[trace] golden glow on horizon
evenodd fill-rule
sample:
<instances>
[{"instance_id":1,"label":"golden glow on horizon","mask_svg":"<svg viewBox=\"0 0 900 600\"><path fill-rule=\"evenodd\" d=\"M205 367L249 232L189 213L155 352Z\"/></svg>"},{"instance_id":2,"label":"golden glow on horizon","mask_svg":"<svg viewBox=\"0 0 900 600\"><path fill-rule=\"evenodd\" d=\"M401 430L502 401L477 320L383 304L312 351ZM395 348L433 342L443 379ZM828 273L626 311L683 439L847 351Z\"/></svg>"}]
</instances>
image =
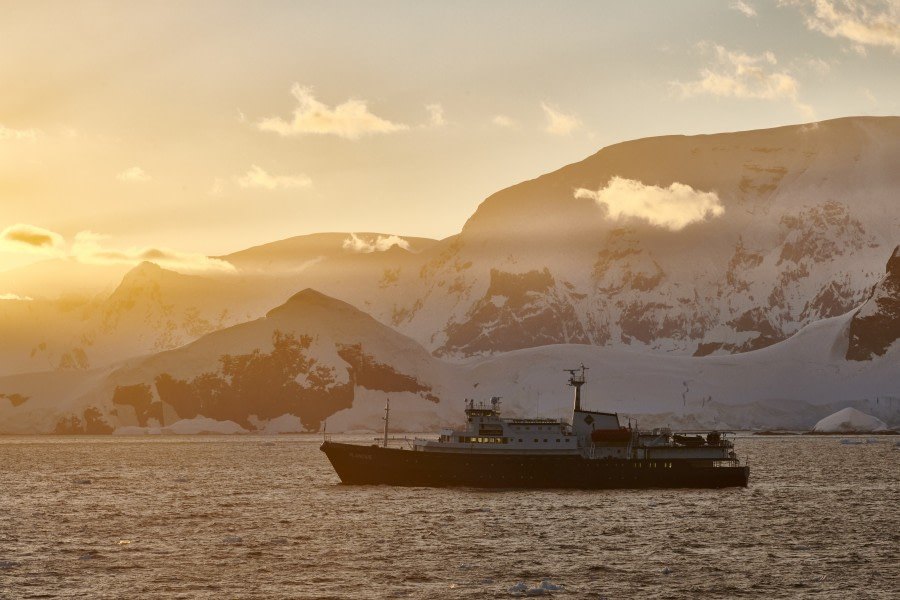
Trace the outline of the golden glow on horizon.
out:
<instances>
[{"instance_id":1,"label":"golden glow on horizon","mask_svg":"<svg viewBox=\"0 0 900 600\"><path fill-rule=\"evenodd\" d=\"M760 128L843 116L900 113L900 5L894 0L854 3L826 0L742 1L716 5L658 3L582 4L564 12L544 3L374 5L352 2L251 5L200 0L184 6L104 2L81 5L36 2L8 5L0 34L0 188L0 271L50 257L129 263L153 256L194 269L221 268L202 258L296 235L325 231L380 231L384 237L407 235L440 238L457 233L482 200L493 192L584 158L611 143L655 135L705 133ZM695 217L690 201L671 224Z\"/></svg>"}]
</instances>

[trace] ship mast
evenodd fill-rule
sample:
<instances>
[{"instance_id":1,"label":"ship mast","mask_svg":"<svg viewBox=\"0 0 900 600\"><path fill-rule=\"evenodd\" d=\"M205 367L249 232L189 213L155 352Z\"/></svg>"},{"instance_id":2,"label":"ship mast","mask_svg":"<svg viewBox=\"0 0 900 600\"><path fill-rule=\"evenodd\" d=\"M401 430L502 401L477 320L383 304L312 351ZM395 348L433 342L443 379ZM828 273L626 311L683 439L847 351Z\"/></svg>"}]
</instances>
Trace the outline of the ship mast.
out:
<instances>
[{"instance_id":1,"label":"ship mast","mask_svg":"<svg viewBox=\"0 0 900 600\"><path fill-rule=\"evenodd\" d=\"M577 369L566 369L564 370L570 374L570 378L568 384L570 386L575 387L574 404L574 411L581 411L581 386L583 386L585 382L585 372L587 369L583 364Z\"/></svg>"},{"instance_id":2,"label":"ship mast","mask_svg":"<svg viewBox=\"0 0 900 600\"><path fill-rule=\"evenodd\" d=\"M388 442L389 421L390 403L389 397L386 399L386 405L384 410L385 414L383 418L384 422L383 447L387 448Z\"/></svg>"}]
</instances>

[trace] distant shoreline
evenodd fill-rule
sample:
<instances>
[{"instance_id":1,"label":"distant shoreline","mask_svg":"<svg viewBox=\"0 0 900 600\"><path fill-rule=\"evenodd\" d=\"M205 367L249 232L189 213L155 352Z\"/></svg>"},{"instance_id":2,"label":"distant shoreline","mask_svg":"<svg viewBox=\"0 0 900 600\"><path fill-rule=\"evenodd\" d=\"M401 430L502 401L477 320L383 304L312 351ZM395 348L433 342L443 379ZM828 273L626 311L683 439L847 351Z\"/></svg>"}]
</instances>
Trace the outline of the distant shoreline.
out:
<instances>
[{"instance_id":1,"label":"distant shoreline","mask_svg":"<svg viewBox=\"0 0 900 600\"><path fill-rule=\"evenodd\" d=\"M862 431L844 432L828 432L806 431L805 432L781 430L763 430L761 431L756 431L751 435L766 436L793 435L826 436L843 436L854 435L877 436L889 436L900 435L900 431L894 430L886 430L867 432Z\"/></svg>"}]
</instances>

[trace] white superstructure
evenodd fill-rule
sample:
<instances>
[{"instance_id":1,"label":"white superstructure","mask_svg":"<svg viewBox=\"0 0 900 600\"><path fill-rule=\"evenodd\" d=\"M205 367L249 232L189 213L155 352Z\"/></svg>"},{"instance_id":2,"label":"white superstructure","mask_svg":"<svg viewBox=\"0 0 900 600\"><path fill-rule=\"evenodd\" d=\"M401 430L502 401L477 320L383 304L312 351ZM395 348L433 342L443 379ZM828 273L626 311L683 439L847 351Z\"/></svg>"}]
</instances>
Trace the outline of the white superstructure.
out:
<instances>
[{"instance_id":1,"label":"white superstructure","mask_svg":"<svg viewBox=\"0 0 900 600\"><path fill-rule=\"evenodd\" d=\"M444 429L437 440L415 439L413 446L417 451L450 453L576 455L592 459L629 459L646 460L659 459L734 460L733 444L717 431L704 435L675 435L667 428L641 432L622 426L616 413L588 411L581 408L581 388L585 382L585 366L568 371L570 375L569 385L575 388L574 406L572 422L546 418L501 418L500 397L492 397L489 405L466 399L466 427L460 430Z\"/></svg>"}]
</instances>

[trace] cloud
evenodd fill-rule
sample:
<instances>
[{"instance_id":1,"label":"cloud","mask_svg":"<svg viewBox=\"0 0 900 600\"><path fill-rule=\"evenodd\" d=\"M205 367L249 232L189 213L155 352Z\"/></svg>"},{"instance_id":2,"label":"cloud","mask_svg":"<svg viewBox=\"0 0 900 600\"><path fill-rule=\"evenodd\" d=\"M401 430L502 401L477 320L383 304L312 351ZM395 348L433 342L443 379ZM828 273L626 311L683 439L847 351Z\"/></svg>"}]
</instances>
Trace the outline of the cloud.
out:
<instances>
[{"instance_id":1,"label":"cloud","mask_svg":"<svg viewBox=\"0 0 900 600\"><path fill-rule=\"evenodd\" d=\"M895 0L783 0L782 4L797 6L804 15L806 24L809 29L833 38L842 38L854 44L855 50L864 54L866 46L889 47L896 53L900 53L900 3Z\"/></svg>"},{"instance_id":2,"label":"cloud","mask_svg":"<svg viewBox=\"0 0 900 600\"><path fill-rule=\"evenodd\" d=\"M704 221L724 214L724 208L715 192L706 192L695 190L689 185L675 182L666 188L645 185L639 181L627 179L616 176L611 179L607 186L596 191L580 188L573 194L577 198L591 198L608 209L608 217L615 220L634 218L643 220L655 226L677 231L692 223Z\"/></svg>"},{"instance_id":3,"label":"cloud","mask_svg":"<svg viewBox=\"0 0 900 600\"><path fill-rule=\"evenodd\" d=\"M88 231L83 231L76 234L69 256L81 263L100 265L119 264L134 265L149 261L167 269L182 272L235 272L234 266L226 261L199 254L179 251L162 247L151 247L120 249L106 247L101 243L107 236Z\"/></svg>"},{"instance_id":4,"label":"cloud","mask_svg":"<svg viewBox=\"0 0 900 600\"><path fill-rule=\"evenodd\" d=\"M110 237L89 231L82 231L76 234L69 248L61 234L36 226L24 224L17 224L0 231L0 252L22 252L43 254L53 257L74 260L83 264L121 264L136 265L145 261L153 262L162 267L181 272L231 272L235 270L229 262L198 254L157 247L130 248L124 250L107 247L101 242Z\"/></svg>"},{"instance_id":5,"label":"cloud","mask_svg":"<svg viewBox=\"0 0 900 600\"><path fill-rule=\"evenodd\" d=\"M6 300L17 301L32 301L33 299L28 296L20 296L16 294L12 293L5 293L0 295L0 301Z\"/></svg>"},{"instance_id":6,"label":"cloud","mask_svg":"<svg viewBox=\"0 0 900 600\"><path fill-rule=\"evenodd\" d=\"M301 86L295 83L290 91L299 104L288 121L277 117L264 119L258 123L258 128L263 131L271 131L283 136L289 136L307 134L335 135L348 139L356 139L363 135L382 133L390 133L408 129L408 125L395 123L378 117L369 111L366 101L351 99L332 108L315 99L311 88Z\"/></svg>"},{"instance_id":7,"label":"cloud","mask_svg":"<svg viewBox=\"0 0 900 600\"><path fill-rule=\"evenodd\" d=\"M38 131L34 129L15 129L6 127L0 124L0 141L7 140L26 140L33 141L37 139L38 135Z\"/></svg>"},{"instance_id":8,"label":"cloud","mask_svg":"<svg viewBox=\"0 0 900 600\"><path fill-rule=\"evenodd\" d=\"M557 109L545 103L540 104L547 118L547 122L544 131L554 135L567 135L571 133L581 125L581 121L573 115L562 113Z\"/></svg>"},{"instance_id":9,"label":"cloud","mask_svg":"<svg viewBox=\"0 0 900 600\"><path fill-rule=\"evenodd\" d=\"M806 70L821 77L828 75L831 71L831 65L823 59L819 58L808 58L801 63Z\"/></svg>"},{"instance_id":10,"label":"cloud","mask_svg":"<svg viewBox=\"0 0 900 600\"><path fill-rule=\"evenodd\" d=\"M20 223L5 228L0 233L0 251L33 253L49 255L59 255L62 251L65 241L60 234L43 228L27 224Z\"/></svg>"},{"instance_id":11,"label":"cloud","mask_svg":"<svg viewBox=\"0 0 900 600\"><path fill-rule=\"evenodd\" d=\"M237 180L238 184L243 188L259 188L271 190L282 189L296 189L310 187L313 181L306 175L271 175L257 165L252 165L246 174Z\"/></svg>"},{"instance_id":12,"label":"cloud","mask_svg":"<svg viewBox=\"0 0 900 600\"><path fill-rule=\"evenodd\" d=\"M407 250L409 249L409 243L404 239L396 235L384 236L379 235L376 239L365 240L359 237L355 233L351 233L349 237L344 240L342 244L343 249L354 252L365 253L370 253L378 251L385 251L396 245Z\"/></svg>"},{"instance_id":13,"label":"cloud","mask_svg":"<svg viewBox=\"0 0 900 600\"><path fill-rule=\"evenodd\" d=\"M426 105L426 109L429 113L429 125L433 127L441 127L445 125L446 121L444 115L444 110L441 104L437 103Z\"/></svg>"},{"instance_id":14,"label":"cloud","mask_svg":"<svg viewBox=\"0 0 900 600\"><path fill-rule=\"evenodd\" d=\"M514 129L518 127L518 123L506 115L500 114L493 117L492 122L495 125L503 128Z\"/></svg>"},{"instance_id":15,"label":"cloud","mask_svg":"<svg viewBox=\"0 0 900 600\"><path fill-rule=\"evenodd\" d=\"M149 181L152 179L141 167L135 166L127 169L119 173L116 177L119 181L128 182L141 183Z\"/></svg>"},{"instance_id":16,"label":"cloud","mask_svg":"<svg viewBox=\"0 0 900 600\"><path fill-rule=\"evenodd\" d=\"M742 0L737 0L731 4L731 8L740 12L748 17L756 17L757 15L756 9L749 3Z\"/></svg>"},{"instance_id":17,"label":"cloud","mask_svg":"<svg viewBox=\"0 0 900 600\"><path fill-rule=\"evenodd\" d=\"M672 82L684 98L706 95L747 99L757 99L772 100L786 99L792 102L796 108L809 117L813 117L813 109L799 101L799 85L796 79L786 71L777 69L777 60L773 52L768 51L756 56L729 50L719 45L701 44L701 50L707 51L711 48L715 56L714 64L700 71L700 79L690 82Z\"/></svg>"}]
</instances>

